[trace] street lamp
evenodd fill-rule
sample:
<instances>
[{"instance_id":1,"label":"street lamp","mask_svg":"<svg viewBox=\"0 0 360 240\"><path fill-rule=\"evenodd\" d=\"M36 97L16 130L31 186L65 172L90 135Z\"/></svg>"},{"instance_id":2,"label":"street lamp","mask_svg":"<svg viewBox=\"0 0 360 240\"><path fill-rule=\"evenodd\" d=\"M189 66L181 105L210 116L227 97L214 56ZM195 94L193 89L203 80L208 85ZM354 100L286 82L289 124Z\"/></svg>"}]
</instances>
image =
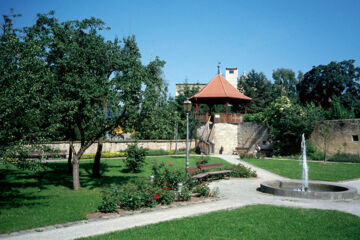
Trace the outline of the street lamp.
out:
<instances>
[{"instance_id":1,"label":"street lamp","mask_svg":"<svg viewBox=\"0 0 360 240\"><path fill-rule=\"evenodd\" d=\"M186 124L187 122L186 129L186 168L189 168L189 113L191 110L191 105L192 107L191 101L187 100L183 102L184 110L186 113Z\"/></svg>"}]
</instances>

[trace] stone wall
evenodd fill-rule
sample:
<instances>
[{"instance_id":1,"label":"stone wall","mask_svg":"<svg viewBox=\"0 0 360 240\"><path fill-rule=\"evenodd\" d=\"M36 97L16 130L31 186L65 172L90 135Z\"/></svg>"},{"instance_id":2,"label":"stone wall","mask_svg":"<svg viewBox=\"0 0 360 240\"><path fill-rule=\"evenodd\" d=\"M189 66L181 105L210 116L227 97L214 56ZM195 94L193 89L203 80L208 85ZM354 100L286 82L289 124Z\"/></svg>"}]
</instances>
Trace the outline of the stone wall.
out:
<instances>
[{"instance_id":1,"label":"stone wall","mask_svg":"<svg viewBox=\"0 0 360 240\"><path fill-rule=\"evenodd\" d=\"M214 153L217 154L219 153L221 147L223 147L223 154L232 154L236 147L237 147L238 141L238 136L237 132L238 128L237 124L221 123L215 123L214 141L215 145L214 149Z\"/></svg>"},{"instance_id":2,"label":"stone wall","mask_svg":"<svg viewBox=\"0 0 360 240\"><path fill-rule=\"evenodd\" d=\"M236 147L249 148L251 153L254 149L256 144L260 144L264 141L268 141L268 129L264 126L260 124L247 122L245 123L234 124L226 123L214 123L214 130L213 141L215 145L214 148L214 153L218 155L221 145L224 149L223 154L232 154ZM201 137L203 132L205 128L205 125L202 125L197 128L198 137Z\"/></svg>"},{"instance_id":3,"label":"stone wall","mask_svg":"<svg viewBox=\"0 0 360 240\"><path fill-rule=\"evenodd\" d=\"M311 135L310 140L320 151L324 151L324 140L321 134L324 130L323 126L329 125L329 134L327 142L327 154L333 155L339 152L343 153L356 154L360 155L360 140L359 142L360 134L360 119L347 119L345 120L335 120L325 121L317 125Z\"/></svg>"},{"instance_id":4,"label":"stone wall","mask_svg":"<svg viewBox=\"0 0 360 240\"><path fill-rule=\"evenodd\" d=\"M256 123L247 122L243 122L243 123L238 124L238 130L237 128L238 136L238 146L242 148L249 148L251 153L254 149L256 144L262 144L263 142L268 140L268 130L264 125Z\"/></svg>"},{"instance_id":5,"label":"stone wall","mask_svg":"<svg viewBox=\"0 0 360 240\"><path fill-rule=\"evenodd\" d=\"M162 149L165 150L175 150L176 142L175 140L138 140L138 146L149 149L154 150ZM126 149L128 145L133 143L133 141L105 141L103 147L103 152L117 152L122 151ZM49 146L54 149L65 150L63 151L68 151L69 147L69 142L53 142L45 145ZM92 153L96 153L97 147L97 143L93 143L85 152L87 154ZM186 140L177 140L177 149L186 149ZM190 149L195 148L195 140L190 140L189 145ZM75 148L79 150L80 142L75 142Z\"/></svg>"}]
</instances>

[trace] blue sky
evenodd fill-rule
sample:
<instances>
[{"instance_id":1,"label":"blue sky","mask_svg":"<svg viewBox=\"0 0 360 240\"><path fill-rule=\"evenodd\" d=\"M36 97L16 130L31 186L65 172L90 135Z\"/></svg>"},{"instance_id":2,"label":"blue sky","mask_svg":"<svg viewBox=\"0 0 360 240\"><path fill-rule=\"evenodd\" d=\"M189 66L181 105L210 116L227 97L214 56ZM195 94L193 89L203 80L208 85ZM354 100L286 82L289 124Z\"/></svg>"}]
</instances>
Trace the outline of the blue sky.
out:
<instances>
[{"instance_id":1,"label":"blue sky","mask_svg":"<svg viewBox=\"0 0 360 240\"><path fill-rule=\"evenodd\" d=\"M240 73L254 69L265 73L268 79L272 79L272 72L278 68L289 68L296 72L300 70L305 73L310 70L312 66L350 59L356 60L356 65L360 66L360 0L279 0L217 1L209 0L177 1L173 0L159 1L120 0L116 1L68 0L0 0L0 14L9 13L9 8L14 8L16 13L24 15L15 22L19 26L27 26L35 23L36 13L45 13L55 9L57 18L62 21L87 18L92 16L102 19L112 29L102 34L108 39L113 39L116 35L120 38L131 34L135 35L142 54L143 63L147 63L156 56L167 62L164 68L164 77L169 84L169 94L174 95L176 83L183 83L186 78L189 83L194 82L207 83L217 72L217 65L220 60L223 73L226 67L238 67Z\"/></svg>"}]
</instances>

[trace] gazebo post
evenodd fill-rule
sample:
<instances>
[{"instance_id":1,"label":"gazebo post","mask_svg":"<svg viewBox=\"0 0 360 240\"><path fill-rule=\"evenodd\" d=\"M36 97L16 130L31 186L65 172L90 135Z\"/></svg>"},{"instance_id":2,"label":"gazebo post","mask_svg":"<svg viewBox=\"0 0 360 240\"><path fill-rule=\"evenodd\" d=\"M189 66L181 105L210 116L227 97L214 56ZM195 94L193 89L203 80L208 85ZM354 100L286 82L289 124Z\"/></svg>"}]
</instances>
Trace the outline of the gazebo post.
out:
<instances>
[{"instance_id":1,"label":"gazebo post","mask_svg":"<svg viewBox=\"0 0 360 240\"><path fill-rule=\"evenodd\" d=\"M226 102L226 116L228 113L228 102Z\"/></svg>"}]
</instances>

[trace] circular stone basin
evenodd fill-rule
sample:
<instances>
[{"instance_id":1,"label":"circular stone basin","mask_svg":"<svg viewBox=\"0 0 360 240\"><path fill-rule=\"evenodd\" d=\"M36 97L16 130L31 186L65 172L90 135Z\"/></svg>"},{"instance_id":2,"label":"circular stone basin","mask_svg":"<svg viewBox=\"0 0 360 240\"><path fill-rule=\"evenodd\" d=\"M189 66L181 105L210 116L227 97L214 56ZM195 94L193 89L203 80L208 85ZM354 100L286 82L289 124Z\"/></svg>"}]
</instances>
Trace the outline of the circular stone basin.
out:
<instances>
[{"instance_id":1,"label":"circular stone basin","mask_svg":"<svg viewBox=\"0 0 360 240\"><path fill-rule=\"evenodd\" d=\"M282 196L315 199L333 200L354 199L357 195L357 191L355 188L339 184L327 183L329 182L311 181L309 183L309 191L301 191L302 182L294 180L276 180L274 181L268 181L261 183L259 190L262 192Z\"/></svg>"}]
</instances>

